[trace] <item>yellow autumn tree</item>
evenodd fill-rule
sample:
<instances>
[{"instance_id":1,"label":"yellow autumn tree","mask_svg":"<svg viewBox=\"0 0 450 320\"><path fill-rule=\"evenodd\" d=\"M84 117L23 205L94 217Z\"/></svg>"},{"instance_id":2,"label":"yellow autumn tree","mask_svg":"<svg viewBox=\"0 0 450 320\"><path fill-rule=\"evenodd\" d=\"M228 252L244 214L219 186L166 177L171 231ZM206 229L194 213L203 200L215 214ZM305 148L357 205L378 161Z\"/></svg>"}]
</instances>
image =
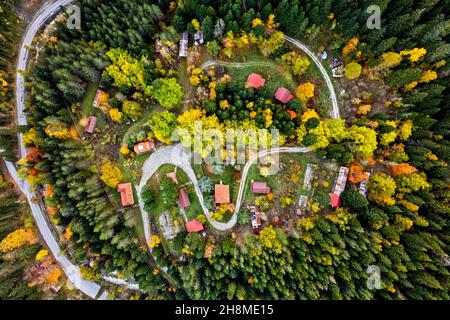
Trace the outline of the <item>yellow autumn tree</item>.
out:
<instances>
[{"instance_id":1,"label":"yellow autumn tree","mask_svg":"<svg viewBox=\"0 0 450 320\"><path fill-rule=\"evenodd\" d=\"M99 92L97 97L98 99L98 107L105 113L108 111L109 107L109 94L103 91Z\"/></svg>"},{"instance_id":2,"label":"yellow autumn tree","mask_svg":"<svg viewBox=\"0 0 450 320\"><path fill-rule=\"evenodd\" d=\"M41 261L42 260L47 256L48 256L48 250L43 249L41 250L37 253L35 258L37 261Z\"/></svg>"},{"instance_id":3,"label":"yellow autumn tree","mask_svg":"<svg viewBox=\"0 0 450 320\"><path fill-rule=\"evenodd\" d=\"M121 169L117 166L111 162L105 162L101 167L101 174L102 172L100 179L108 186L112 188L116 188L118 184L119 184L121 180L123 175Z\"/></svg>"},{"instance_id":4,"label":"yellow autumn tree","mask_svg":"<svg viewBox=\"0 0 450 320\"><path fill-rule=\"evenodd\" d=\"M161 241L158 235L152 235L151 239L148 244L149 248L153 248L151 249L158 247Z\"/></svg>"},{"instance_id":5,"label":"yellow autumn tree","mask_svg":"<svg viewBox=\"0 0 450 320\"><path fill-rule=\"evenodd\" d=\"M59 139L67 139L72 138L72 135L70 131L66 126L58 124L51 124L46 127L45 132L49 137L53 137Z\"/></svg>"},{"instance_id":6,"label":"yellow autumn tree","mask_svg":"<svg viewBox=\"0 0 450 320\"><path fill-rule=\"evenodd\" d=\"M272 13L271 13L268 18L267 22L266 23L266 27L269 29L274 29L278 27L279 25L280 24L276 23L275 19L275 15Z\"/></svg>"},{"instance_id":7,"label":"yellow autumn tree","mask_svg":"<svg viewBox=\"0 0 450 320\"><path fill-rule=\"evenodd\" d=\"M403 141L407 141L411 135L412 133L413 126L413 122L411 120L407 120L401 124L398 129L398 134Z\"/></svg>"},{"instance_id":8,"label":"yellow autumn tree","mask_svg":"<svg viewBox=\"0 0 450 320\"><path fill-rule=\"evenodd\" d=\"M124 117L123 113L116 108L113 108L108 111L110 112L108 112L111 119L111 120L120 124L123 121Z\"/></svg>"},{"instance_id":9,"label":"yellow autumn tree","mask_svg":"<svg viewBox=\"0 0 450 320\"><path fill-rule=\"evenodd\" d=\"M426 175L423 173L419 173L415 173L407 174L399 176L396 180L399 193L400 192L405 193L409 193L417 191L422 189L426 189L430 186L426 179Z\"/></svg>"},{"instance_id":10,"label":"yellow autumn tree","mask_svg":"<svg viewBox=\"0 0 450 320\"><path fill-rule=\"evenodd\" d=\"M308 82L301 84L297 87L296 91L296 95L299 99L305 103L311 98L314 96L314 92L315 88L314 84L310 83L311 82Z\"/></svg>"},{"instance_id":11,"label":"yellow autumn tree","mask_svg":"<svg viewBox=\"0 0 450 320\"><path fill-rule=\"evenodd\" d=\"M396 183L393 178L388 175L384 173L375 173L370 176L368 184L368 191L369 189L368 196L369 200L381 205L395 205L395 200L393 196L396 190Z\"/></svg>"},{"instance_id":12,"label":"yellow autumn tree","mask_svg":"<svg viewBox=\"0 0 450 320\"><path fill-rule=\"evenodd\" d=\"M382 62L375 68L378 69L387 69L395 67L399 65L402 61L402 57L403 56L398 53L394 52L389 52L382 54Z\"/></svg>"},{"instance_id":13,"label":"yellow autumn tree","mask_svg":"<svg viewBox=\"0 0 450 320\"><path fill-rule=\"evenodd\" d=\"M259 18L256 18L252 20L252 28L254 28L260 25L264 25L263 21Z\"/></svg>"},{"instance_id":14,"label":"yellow autumn tree","mask_svg":"<svg viewBox=\"0 0 450 320\"><path fill-rule=\"evenodd\" d=\"M427 83L433 80L437 79L437 74L435 71L431 70L426 70L418 80L419 83Z\"/></svg>"},{"instance_id":15,"label":"yellow autumn tree","mask_svg":"<svg viewBox=\"0 0 450 320\"><path fill-rule=\"evenodd\" d=\"M268 249L273 249L275 253L281 253L282 251L282 246L277 236L277 234L275 228L271 225L269 225L262 230L259 235L258 238L263 247L267 248Z\"/></svg>"},{"instance_id":16,"label":"yellow autumn tree","mask_svg":"<svg viewBox=\"0 0 450 320\"><path fill-rule=\"evenodd\" d=\"M122 145L120 148L120 153L123 155L128 155L130 153L130 149L129 149L128 145Z\"/></svg>"},{"instance_id":17,"label":"yellow autumn tree","mask_svg":"<svg viewBox=\"0 0 450 320\"><path fill-rule=\"evenodd\" d=\"M196 87L200 86L202 82L206 81L208 79L206 73L200 68L194 68L191 73L189 80L192 85Z\"/></svg>"},{"instance_id":18,"label":"yellow autumn tree","mask_svg":"<svg viewBox=\"0 0 450 320\"><path fill-rule=\"evenodd\" d=\"M37 236L31 228L19 228L12 232L7 235L0 243L0 252L6 253L14 250L21 247L26 244L31 245L37 243Z\"/></svg>"},{"instance_id":19,"label":"yellow autumn tree","mask_svg":"<svg viewBox=\"0 0 450 320\"><path fill-rule=\"evenodd\" d=\"M37 130L33 128L30 128L27 132L23 134L23 144L24 142L25 146L29 146L33 145L37 147L41 146L43 142L43 140L40 136Z\"/></svg>"},{"instance_id":20,"label":"yellow autumn tree","mask_svg":"<svg viewBox=\"0 0 450 320\"><path fill-rule=\"evenodd\" d=\"M193 19L191 22L192 25L194 29L198 31L199 29L200 31L200 24L198 20L197 19Z\"/></svg>"},{"instance_id":21,"label":"yellow autumn tree","mask_svg":"<svg viewBox=\"0 0 450 320\"><path fill-rule=\"evenodd\" d=\"M345 68L345 77L351 80L358 78L360 75L362 70L362 66L359 63L355 62L350 62Z\"/></svg>"},{"instance_id":22,"label":"yellow autumn tree","mask_svg":"<svg viewBox=\"0 0 450 320\"><path fill-rule=\"evenodd\" d=\"M316 118L319 119L319 117L317 113L314 109L308 109L302 114L301 119L301 121L305 123L310 119L312 118Z\"/></svg>"},{"instance_id":23,"label":"yellow autumn tree","mask_svg":"<svg viewBox=\"0 0 450 320\"><path fill-rule=\"evenodd\" d=\"M416 62L422 58L427 52L428 51L424 48L414 48L410 50L402 50L400 53L400 55L404 56L408 56L409 61L412 62Z\"/></svg>"},{"instance_id":24,"label":"yellow autumn tree","mask_svg":"<svg viewBox=\"0 0 450 320\"><path fill-rule=\"evenodd\" d=\"M261 41L259 47L262 54L262 55L266 57L270 55L283 46L284 42L285 42L284 33L280 31L275 31L270 35L268 39L263 39L265 40Z\"/></svg>"},{"instance_id":25,"label":"yellow autumn tree","mask_svg":"<svg viewBox=\"0 0 450 320\"><path fill-rule=\"evenodd\" d=\"M366 115L370 112L372 107L371 106L370 104L365 104L367 105L362 105L358 108L357 113L359 115Z\"/></svg>"}]
</instances>

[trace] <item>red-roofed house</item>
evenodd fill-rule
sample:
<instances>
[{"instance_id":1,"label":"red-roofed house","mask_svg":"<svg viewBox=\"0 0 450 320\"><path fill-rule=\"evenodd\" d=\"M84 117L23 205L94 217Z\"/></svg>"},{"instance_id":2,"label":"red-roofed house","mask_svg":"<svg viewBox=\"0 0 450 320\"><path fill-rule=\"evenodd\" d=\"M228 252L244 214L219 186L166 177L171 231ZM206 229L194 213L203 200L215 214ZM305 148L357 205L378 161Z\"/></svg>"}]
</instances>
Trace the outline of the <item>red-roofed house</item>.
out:
<instances>
[{"instance_id":1,"label":"red-roofed house","mask_svg":"<svg viewBox=\"0 0 450 320\"><path fill-rule=\"evenodd\" d=\"M117 191L120 193L121 197L122 206L129 206L134 205L134 199L132 187L131 183L122 183L117 186Z\"/></svg>"},{"instance_id":2,"label":"red-roofed house","mask_svg":"<svg viewBox=\"0 0 450 320\"><path fill-rule=\"evenodd\" d=\"M185 226L188 233L193 233L201 231L204 229L203 224L197 220L190 220L192 221L188 221Z\"/></svg>"},{"instance_id":3,"label":"red-roofed house","mask_svg":"<svg viewBox=\"0 0 450 320\"><path fill-rule=\"evenodd\" d=\"M330 198L330 205L335 208L340 207L341 205L341 196L333 193L331 193L329 194Z\"/></svg>"},{"instance_id":4,"label":"red-roofed house","mask_svg":"<svg viewBox=\"0 0 450 320\"><path fill-rule=\"evenodd\" d=\"M94 130L96 126L97 118L94 116L90 115L88 119L88 123L85 129L85 131L89 133L93 133Z\"/></svg>"},{"instance_id":5,"label":"red-roofed house","mask_svg":"<svg viewBox=\"0 0 450 320\"><path fill-rule=\"evenodd\" d=\"M246 84L247 86L252 87L256 89L263 87L265 83L265 79L260 75L255 73L251 73L248 77Z\"/></svg>"},{"instance_id":6,"label":"red-roofed house","mask_svg":"<svg viewBox=\"0 0 450 320\"><path fill-rule=\"evenodd\" d=\"M284 104L285 104L292 100L294 97L289 90L284 87L279 87L275 94L275 98Z\"/></svg>"},{"instance_id":7,"label":"red-roofed house","mask_svg":"<svg viewBox=\"0 0 450 320\"><path fill-rule=\"evenodd\" d=\"M172 180L175 184L178 184L176 173L177 172L169 172L171 173L167 173L166 176Z\"/></svg>"},{"instance_id":8,"label":"red-roofed house","mask_svg":"<svg viewBox=\"0 0 450 320\"><path fill-rule=\"evenodd\" d=\"M217 184L215 186L215 203L218 204L226 204L230 203L230 196L229 185Z\"/></svg>"},{"instance_id":9,"label":"red-roofed house","mask_svg":"<svg viewBox=\"0 0 450 320\"><path fill-rule=\"evenodd\" d=\"M179 194L178 203L180 207L185 208L189 207L190 205L190 201L187 193L185 189L186 188L183 188L179 189Z\"/></svg>"},{"instance_id":10,"label":"red-roofed house","mask_svg":"<svg viewBox=\"0 0 450 320\"><path fill-rule=\"evenodd\" d=\"M93 102L93 106L97 108L99 108L99 99L100 95L104 94L105 92L99 89L100 90L97 90L95 98Z\"/></svg>"},{"instance_id":11,"label":"red-roofed house","mask_svg":"<svg viewBox=\"0 0 450 320\"><path fill-rule=\"evenodd\" d=\"M269 188L265 182L253 182L252 180L251 187L251 191L252 193L261 194L267 194L271 192L271 189Z\"/></svg>"},{"instance_id":12,"label":"red-roofed house","mask_svg":"<svg viewBox=\"0 0 450 320\"><path fill-rule=\"evenodd\" d=\"M136 154L141 154L147 152L151 150L155 150L155 147L153 141L152 141L148 140L150 141L146 141L136 144L133 148Z\"/></svg>"}]
</instances>

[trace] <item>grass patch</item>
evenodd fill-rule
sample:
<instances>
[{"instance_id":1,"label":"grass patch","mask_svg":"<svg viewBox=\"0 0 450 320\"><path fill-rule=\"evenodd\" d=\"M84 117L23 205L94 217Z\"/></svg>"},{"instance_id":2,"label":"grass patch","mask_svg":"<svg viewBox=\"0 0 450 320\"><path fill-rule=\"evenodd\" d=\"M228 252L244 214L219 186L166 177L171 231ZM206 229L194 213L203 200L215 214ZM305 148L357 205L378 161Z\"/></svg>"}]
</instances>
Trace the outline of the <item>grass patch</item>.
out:
<instances>
[{"instance_id":1,"label":"grass patch","mask_svg":"<svg viewBox=\"0 0 450 320\"><path fill-rule=\"evenodd\" d=\"M224 62L223 65L227 67L229 75L232 77L233 81L245 82L250 73L258 73L266 79L266 85L275 94L276 90L281 86L285 87L294 92L297 86L294 80L291 73L281 65L279 65L270 59L262 56L256 48L249 48L251 49L239 50L231 63ZM242 66L232 65L235 63L261 63L261 65Z\"/></svg>"},{"instance_id":2,"label":"grass patch","mask_svg":"<svg viewBox=\"0 0 450 320\"><path fill-rule=\"evenodd\" d=\"M90 82L87 87L85 96L81 104L82 112L82 116L85 117L89 116L93 109L93 103L95 99L96 93L98 89L98 85L96 83Z\"/></svg>"}]
</instances>

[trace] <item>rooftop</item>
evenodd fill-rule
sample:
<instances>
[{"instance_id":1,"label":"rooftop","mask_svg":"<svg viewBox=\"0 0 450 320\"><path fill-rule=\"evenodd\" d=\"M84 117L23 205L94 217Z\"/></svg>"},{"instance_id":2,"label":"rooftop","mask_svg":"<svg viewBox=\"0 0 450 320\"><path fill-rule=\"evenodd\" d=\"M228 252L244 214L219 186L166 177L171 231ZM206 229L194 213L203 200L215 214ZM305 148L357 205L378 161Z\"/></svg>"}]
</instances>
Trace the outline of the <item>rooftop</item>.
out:
<instances>
[{"instance_id":1,"label":"rooftop","mask_svg":"<svg viewBox=\"0 0 450 320\"><path fill-rule=\"evenodd\" d=\"M178 202L179 206L183 208L186 208L190 206L190 201L187 193L185 189L186 188L181 188L180 190L179 188L179 193Z\"/></svg>"},{"instance_id":2,"label":"rooftop","mask_svg":"<svg viewBox=\"0 0 450 320\"><path fill-rule=\"evenodd\" d=\"M85 131L89 133L93 133L94 130L96 126L97 118L94 116L90 115L88 119L88 123L85 129Z\"/></svg>"},{"instance_id":3,"label":"rooftop","mask_svg":"<svg viewBox=\"0 0 450 320\"><path fill-rule=\"evenodd\" d=\"M136 154L141 154L155 149L155 147L153 141L149 140L150 141L146 141L136 144L133 148Z\"/></svg>"},{"instance_id":4,"label":"rooftop","mask_svg":"<svg viewBox=\"0 0 450 320\"><path fill-rule=\"evenodd\" d=\"M330 205L335 208L340 207L341 205L341 196L333 193L331 193L329 194L330 198Z\"/></svg>"},{"instance_id":5,"label":"rooftop","mask_svg":"<svg viewBox=\"0 0 450 320\"><path fill-rule=\"evenodd\" d=\"M255 73L251 73L248 77L247 80L246 85L250 87L252 87L256 89L263 87L265 83L265 79L260 75Z\"/></svg>"},{"instance_id":6,"label":"rooftop","mask_svg":"<svg viewBox=\"0 0 450 320\"><path fill-rule=\"evenodd\" d=\"M285 104L292 100L294 97L288 89L284 87L279 87L275 94L275 98L284 104Z\"/></svg>"},{"instance_id":7,"label":"rooftop","mask_svg":"<svg viewBox=\"0 0 450 320\"><path fill-rule=\"evenodd\" d=\"M204 229L203 224L197 220L191 220L187 222L185 226L188 233L193 233L201 231Z\"/></svg>"},{"instance_id":8,"label":"rooftop","mask_svg":"<svg viewBox=\"0 0 450 320\"><path fill-rule=\"evenodd\" d=\"M134 205L134 198L133 194L132 185L131 183L122 183L117 186L117 190L120 194L121 196L121 200L122 206L127 206Z\"/></svg>"},{"instance_id":9,"label":"rooftop","mask_svg":"<svg viewBox=\"0 0 450 320\"><path fill-rule=\"evenodd\" d=\"M251 187L251 192L259 194L266 194L270 193L271 189L269 188L265 182L253 182L252 180Z\"/></svg>"},{"instance_id":10,"label":"rooftop","mask_svg":"<svg viewBox=\"0 0 450 320\"><path fill-rule=\"evenodd\" d=\"M177 175L176 177L176 172L169 172L171 173L167 173L166 176L172 180L175 184L178 184Z\"/></svg>"},{"instance_id":11,"label":"rooftop","mask_svg":"<svg viewBox=\"0 0 450 320\"><path fill-rule=\"evenodd\" d=\"M225 204L230 203L230 194L229 185L217 184L215 186L215 203L218 204Z\"/></svg>"}]
</instances>

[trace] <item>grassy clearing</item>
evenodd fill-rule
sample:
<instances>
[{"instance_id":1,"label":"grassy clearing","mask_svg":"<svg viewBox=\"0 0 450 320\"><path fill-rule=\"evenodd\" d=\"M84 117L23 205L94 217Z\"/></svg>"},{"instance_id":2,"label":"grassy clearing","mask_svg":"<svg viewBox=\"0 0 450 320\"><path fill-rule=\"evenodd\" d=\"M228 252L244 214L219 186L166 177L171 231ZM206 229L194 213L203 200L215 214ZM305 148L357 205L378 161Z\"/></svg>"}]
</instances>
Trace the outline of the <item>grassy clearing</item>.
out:
<instances>
[{"instance_id":1,"label":"grassy clearing","mask_svg":"<svg viewBox=\"0 0 450 320\"><path fill-rule=\"evenodd\" d=\"M87 87L85 96L81 104L82 112L82 116L84 117L89 116L93 109L93 105L98 87L99 86L95 83L90 82Z\"/></svg>"},{"instance_id":2,"label":"grassy clearing","mask_svg":"<svg viewBox=\"0 0 450 320\"><path fill-rule=\"evenodd\" d=\"M265 177L261 175L258 166L254 165L250 167L247 178L244 196L244 202L250 204L254 204L255 196L250 189L252 180L259 182L266 182L271 189L276 199L280 199L286 196L289 190L293 190L292 198L293 204L297 203L301 195L308 195L314 201L318 203L321 208L328 209L329 199L328 195L331 191L336 171L328 169L313 153L300 153L296 154L280 154L279 158L280 164L280 169L276 174ZM312 184L312 190L308 192L307 190L303 189L303 184L308 163L319 165L315 173L318 177ZM325 180L329 185L322 185Z\"/></svg>"},{"instance_id":3,"label":"grassy clearing","mask_svg":"<svg viewBox=\"0 0 450 320\"><path fill-rule=\"evenodd\" d=\"M258 50L254 48L249 49L241 50L237 52L235 57L231 63L223 63L228 68L230 76L235 81L245 82L249 74L253 72L257 73L263 76L266 80L265 86L269 87L274 94L281 85L292 91L294 91L297 86L293 78L291 73L282 66L277 64L272 60L261 55ZM249 63L261 63L261 66L245 66L241 67L237 65L233 65L233 63Z\"/></svg>"}]
</instances>

